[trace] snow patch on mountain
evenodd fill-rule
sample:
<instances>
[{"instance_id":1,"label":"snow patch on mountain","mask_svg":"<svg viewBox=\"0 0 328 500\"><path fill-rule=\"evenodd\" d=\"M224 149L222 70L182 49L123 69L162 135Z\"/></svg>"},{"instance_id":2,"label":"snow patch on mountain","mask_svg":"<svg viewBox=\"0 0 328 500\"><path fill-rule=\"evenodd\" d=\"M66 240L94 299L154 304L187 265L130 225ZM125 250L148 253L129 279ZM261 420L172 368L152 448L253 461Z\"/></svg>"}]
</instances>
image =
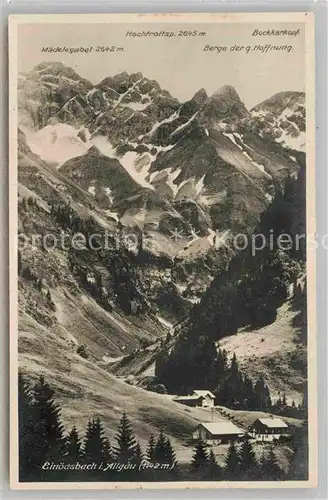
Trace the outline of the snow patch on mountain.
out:
<instances>
[{"instance_id":1,"label":"snow patch on mountain","mask_svg":"<svg viewBox=\"0 0 328 500\"><path fill-rule=\"evenodd\" d=\"M102 154L111 158L114 158L118 160L132 178L139 184L144 187L154 190L154 188L146 179L148 175L149 170L152 159L150 154L149 163L145 165L142 169L138 171L137 167L137 163L140 158L140 154L134 151L127 151L124 155L120 156L117 154L116 149L108 140L106 136L97 136L92 139L93 145L97 147Z\"/></svg>"},{"instance_id":2,"label":"snow patch on mountain","mask_svg":"<svg viewBox=\"0 0 328 500\"><path fill-rule=\"evenodd\" d=\"M179 168L172 172L171 170L173 169L169 168L165 170L167 170L167 176L166 183L172 190L174 197L175 197L178 190L178 186L174 184L174 180L179 176L181 172L181 168Z\"/></svg>"},{"instance_id":3,"label":"snow patch on mountain","mask_svg":"<svg viewBox=\"0 0 328 500\"><path fill-rule=\"evenodd\" d=\"M107 197L110 203L112 204L114 199L113 196L112 191L109 187L105 187L104 190L105 194Z\"/></svg>"},{"instance_id":4,"label":"snow patch on mountain","mask_svg":"<svg viewBox=\"0 0 328 500\"><path fill-rule=\"evenodd\" d=\"M88 192L93 196L97 195L96 194L96 191L95 186L91 186L91 184L88 189Z\"/></svg>"},{"instance_id":5,"label":"snow patch on mountain","mask_svg":"<svg viewBox=\"0 0 328 500\"><path fill-rule=\"evenodd\" d=\"M215 193L208 193L204 190L198 195L197 200L197 202L201 205L205 206L209 206L224 202L224 201L227 196L227 191L225 190Z\"/></svg>"},{"instance_id":6,"label":"snow patch on mountain","mask_svg":"<svg viewBox=\"0 0 328 500\"><path fill-rule=\"evenodd\" d=\"M252 118L257 124L256 129L263 129L264 133L271 136L279 143L283 146L300 151L305 151L305 96L303 93L291 92L283 92L277 94L255 107L251 112ZM257 134L263 137L262 130L259 130Z\"/></svg>"},{"instance_id":7,"label":"snow patch on mountain","mask_svg":"<svg viewBox=\"0 0 328 500\"><path fill-rule=\"evenodd\" d=\"M243 151L243 154L250 160L252 164L258 168L261 172L269 178L272 179L272 176L268 173L265 170L264 166L254 161L246 151Z\"/></svg>"},{"instance_id":8,"label":"snow patch on mountain","mask_svg":"<svg viewBox=\"0 0 328 500\"><path fill-rule=\"evenodd\" d=\"M153 190L155 189L152 183L158 173L149 174L151 164L156 158L159 153L168 151L174 147L174 144L166 146L155 146L156 152L154 155L149 152L141 153L131 150L122 155L118 155L116 149L108 140L106 136L99 136L92 137L92 144L98 148L101 153L111 158L116 158L135 181L143 187L149 188ZM127 144L133 148L139 145L137 142L133 143L131 142ZM175 179L170 176L168 178L168 184Z\"/></svg>"},{"instance_id":9,"label":"snow patch on mountain","mask_svg":"<svg viewBox=\"0 0 328 500\"><path fill-rule=\"evenodd\" d=\"M196 196L200 195L204 187L204 185L205 173L195 184L196 192Z\"/></svg>"},{"instance_id":10,"label":"snow patch on mountain","mask_svg":"<svg viewBox=\"0 0 328 500\"><path fill-rule=\"evenodd\" d=\"M276 139L280 144L284 146L298 151L305 152L306 142L306 136L305 132L300 132L299 135L294 137L290 135L284 131L283 130L281 136L277 139Z\"/></svg>"},{"instance_id":11,"label":"snow patch on mountain","mask_svg":"<svg viewBox=\"0 0 328 500\"><path fill-rule=\"evenodd\" d=\"M208 228L208 231L209 235L208 233L207 239L210 244L210 245L214 247L215 243L216 231L215 231L210 228Z\"/></svg>"},{"instance_id":12,"label":"snow patch on mountain","mask_svg":"<svg viewBox=\"0 0 328 500\"><path fill-rule=\"evenodd\" d=\"M149 99L145 101L147 102L137 102L121 103L122 106L128 108L132 109L134 111L142 111L146 109L151 103L151 100Z\"/></svg>"},{"instance_id":13,"label":"snow patch on mountain","mask_svg":"<svg viewBox=\"0 0 328 500\"><path fill-rule=\"evenodd\" d=\"M240 137L239 134L228 133L226 132L222 132L224 136L230 139L239 149L243 151L243 147L238 143L237 142L235 138L235 135Z\"/></svg>"},{"instance_id":14,"label":"snow patch on mountain","mask_svg":"<svg viewBox=\"0 0 328 500\"><path fill-rule=\"evenodd\" d=\"M266 171L263 165L258 163L252 159L247 150L249 150L248 146L246 145L245 144L241 135L241 134L234 132L235 133L230 133L222 132L224 136L230 139L242 152L244 156L246 156L249 161L265 175L272 180L272 176L267 172ZM235 141L237 137L238 141Z\"/></svg>"},{"instance_id":15,"label":"snow patch on mountain","mask_svg":"<svg viewBox=\"0 0 328 500\"><path fill-rule=\"evenodd\" d=\"M104 212L106 215L108 217L113 219L117 222L119 222L119 217L117 212L114 212L108 209L106 210L104 210Z\"/></svg>"},{"instance_id":16,"label":"snow patch on mountain","mask_svg":"<svg viewBox=\"0 0 328 500\"><path fill-rule=\"evenodd\" d=\"M54 164L58 166L72 158L84 155L92 145L88 130L83 128L77 129L70 125L58 122L46 126L36 132L23 126L23 131L26 136L27 143L33 153L37 154L44 161ZM84 130L85 138L84 142L79 135Z\"/></svg>"},{"instance_id":17,"label":"snow patch on mountain","mask_svg":"<svg viewBox=\"0 0 328 500\"><path fill-rule=\"evenodd\" d=\"M136 86L144 79L142 78L140 78L140 79L133 83L134 84L130 87L129 87L127 91L119 95L119 97L116 101L114 105L114 108L116 108L129 93L131 93Z\"/></svg>"},{"instance_id":18,"label":"snow patch on mountain","mask_svg":"<svg viewBox=\"0 0 328 500\"><path fill-rule=\"evenodd\" d=\"M174 327L173 323L170 322L158 314L156 316L159 322L163 325L170 330L172 330Z\"/></svg>"},{"instance_id":19,"label":"snow patch on mountain","mask_svg":"<svg viewBox=\"0 0 328 500\"><path fill-rule=\"evenodd\" d=\"M179 126L171 133L171 137L172 137L177 134L177 133L185 128L192 122L199 112L199 110L198 110L185 122Z\"/></svg>"},{"instance_id":20,"label":"snow patch on mountain","mask_svg":"<svg viewBox=\"0 0 328 500\"><path fill-rule=\"evenodd\" d=\"M178 185L174 184L174 180L179 176L181 172L181 168L176 168L178 169L174 170L170 167L158 172L154 172L150 174L149 178L149 182L154 183L152 184L157 184L162 180L164 180L167 186L172 190L173 195L174 199L178 191L179 187Z\"/></svg>"},{"instance_id":21,"label":"snow patch on mountain","mask_svg":"<svg viewBox=\"0 0 328 500\"><path fill-rule=\"evenodd\" d=\"M177 111L170 115L169 117L157 122L153 125L151 129L145 136L151 136L162 124L169 123L176 119L179 115L179 111ZM144 136L140 135L138 139L142 139Z\"/></svg>"}]
</instances>

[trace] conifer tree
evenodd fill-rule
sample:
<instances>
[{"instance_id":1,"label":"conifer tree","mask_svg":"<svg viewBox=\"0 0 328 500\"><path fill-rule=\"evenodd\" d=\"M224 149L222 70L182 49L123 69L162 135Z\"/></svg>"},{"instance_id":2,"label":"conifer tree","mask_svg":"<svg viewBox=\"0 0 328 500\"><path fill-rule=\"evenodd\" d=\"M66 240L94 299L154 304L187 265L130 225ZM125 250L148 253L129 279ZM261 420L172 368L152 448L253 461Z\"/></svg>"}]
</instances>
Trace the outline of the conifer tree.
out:
<instances>
[{"instance_id":1,"label":"conifer tree","mask_svg":"<svg viewBox=\"0 0 328 500\"><path fill-rule=\"evenodd\" d=\"M231 375L232 375L237 378L239 370L238 369L238 365L236 355L234 352L232 359L231 358L230 371Z\"/></svg>"},{"instance_id":2,"label":"conifer tree","mask_svg":"<svg viewBox=\"0 0 328 500\"><path fill-rule=\"evenodd\" d=\"M251 478L255 479L259 472L255 453L249 440L246 435L243 442L240 450L239 459L239 466L241 477L241 479L251 479Z\"/></svg>"},{"instance_id":3,"label":"conifer tree","mask_svg":"<svg viewBox=\"0 0 328 500\"><path fill-rule=\"evenodd\" d=\"M157 440L156 443L154 451L154 461L158 463L166 463L167 448L167 444L166 439L163 433L162 429L161 429Z\"/></svg>"},{"instance_id":4,"label":"conifer tree","mask_svg":"<svg viewBox=\"0 0 328 500\"><path fill-rule=\"evenodd\" d=\"M278 398L275 405L278 411L282 408L282 403L281 398Z\"/></svg>"},{"instance_id":5,"label":"conifer tree","mask_svg":"<svg viewBox=\"0 0 328 500\"><path fill-rule=\"evenodd\" d=\"M141 447L139 442L138 441L135 448L134 461L138 468L139 467L143 459L143 455Z\"/></svg>"},{"instance_id":6,"label":"conifer tree","mask_svg":"<svg viewBox=\"0 0 328 500\"><path fill-rule=\"evenodd\" d=\"M41 375L38 382L34 386L33 390L34 396L34 406L33 404L35 423L35 447L33 460L35 468L40 468L43 463L47 461L59 462L65 458L66 452L66 444L64 436L64 428L61 421L61 412L59 407L55 402L53 398L54 392L50 386L46 383L43 375ZM60 472L61 476L64 473Z\"/></svg>"},{"instance_id":7,"label":"conifer tree","mask_svg":"<svg viewBox=\"0 0 328 500\"><path fill-rule=\"evenodd\" d=\"M231 441L225 461L225 476L227 480L237 480L239 476L239 457L237 449L235 445L234 441Z\"/></svg>"},{"instance_id":8,"label":"conifer tree","mask_svg":"<svg viewBox=\"0 0 328 500\"><path fill-rule=\"evenodd\" d=\"M116 460L122 463L126 463L134 457L135 453L136 446L136 442L134 434L132 429L131 424L125 412L124 411L120 421L117 437L116 438L117 444L114 448L114 453Z\"/></svg>"},{"instance_id":9,"label":"conifer tree","mask_svg":"<svg viewBox=\"0 0 328 500\"><path fill-rule=\"evenodd\" d=\"M17 268L18 276L20 276L22 269L23 265L22 267L22 256L20 250L18 250L17 255Z\"/></svg>"},{"instance_id":10,"label":"conifer tree","mask_svg":"<svg viewBox=\"0 0 328 500\"><path fill-rule=\"evenodd\" d=\"M174 469L177 469L177 465L176 455L174 450L172 446L169 438L166 438L165 449L166 461L169 465L174 467Z\"/></svg>"},{"instance_id":11,"label":"conifer tree","mask_svg":"<svg viewBox=\"0 0 328 500\"><path fill-rule=\"evenodd\" d=\"M84 451L84 458L85 462L93 462L98 463L110 461L111 455L110 445L108 441L104 435L104 430L99 417L88 422L86 434L85 438Z\"/></svg>"},{"instance_id":12,"label":"conifer tree","mask_svg":"<svg viewBox=\"0 0 328 500\"><path fill-rule=\"evenodd\" d=\"M270 446L269 452L268 452L267 456L263 456L261 465L260 470L261 468L261 479L267 481L276 481L281 478L282 472L279 466L275 455L273 446Z\"/></svg>"},{"instance_id":13,"label":"conifer tree","mask_svg":"<svg viewBox=\"0 0 328 500\"><path fill-rule=\"evenodd\" d=\"M73 427L69 434L68 433L67 442L67 461L72 463L77 462L82 459L82 445L81 440L78 434L77 430L75 426L73 426Z\"/></svg>"},{"instance_id":14,"label":"conifer tree","mask_svg":"<svg viewBox=\"0 0 328 500\"><path fill-rule=\"evenodd\" d=\"M256 397L256 409L263 411L270 409L271 405L271 400L269 390L265 383L265 382L262 376L256 381L254 388L254 390Z\"/></svg>"},{"instance_id":15,"label":"conifer tree","mask_svg":"<svg viewBox=\"0 0 328 500\"><path fill-rule=\"evenodd\" d=\"M88 461L93 458L94 454L93 440L94 428L94 420L92 419L93 420L88 420L84 440L84 444L83 448L84 452L84 457L85 461Z\"/></svg>"},{"instance_id":16,"label":"conifer tree","mask_svg":"<svg viewBox=\"0 0 328 500\"><path fill-rule=\"evenodd\" d=\"M35 436L35 424L33 410L33 399L30 386L21 373L19 373L18 380L18 408L19 416L18 414L19 424L19 471L21 480L27 479L33 469L33 456Z\"/></svg>"},{"instance_id":17,"label":"conifer tree","mask_svg":"<svg viewBox=\"0 0 328 500\"><path fill-rule=\"evenodd\" d=\"M103 448L102 457L104 460L104 461L108 462L112 461L113 457L113 453L110 441L105 437L103 440Z\"/></svg>"},{"instance_id":18,"label":"conifer tree","mask_svg":"<svg viewBox=\"0 0 328 500\"><path fill-rule=\"evenodd\" d=\"M196 444L194 448L194 451L191 464L193 469L203 469L203 470L207 468L209 464L209 458L208 453L206 448L206 444L202 439L198 439Z\"/></svg>"},{"instance_id":19,"label":"conifer tree","mask_svg":"<svg viewBox=\"0 0 328 500\"><path fill-rule=\"evenodd\" d=\"M149 439L148 446L146 452L146 457L150 462L154 462L155 443L155 440L153 435L151 435Z\"/></svg>"},{"instance_id":20,"label":"conifer tree","mask_svg":"<svg viewBox=\"0 0 328 500\"><path fill-rule=\"evenodd\" d=\"M222 479L222 470L220 466L218 464L215 458L215 456L213 450L211 449L209 453L208 462L208 478L212 480L218 480Z\"/></svg>"},{"instance_id":21,"label":"conifer tree","mask_svg":"<svg viewBox=\"0 0 328 500\"><path fill-rule=\"evenodd\" d=\"M293 447L294 449L294 453L292 459L290 463L288 472L286 477L290 480L307 480L309 475L308 466L309 453L308 430L308 424L306 419L300 428L295 429L293 439L294 443Z\"/></svg>"}]
</instances>

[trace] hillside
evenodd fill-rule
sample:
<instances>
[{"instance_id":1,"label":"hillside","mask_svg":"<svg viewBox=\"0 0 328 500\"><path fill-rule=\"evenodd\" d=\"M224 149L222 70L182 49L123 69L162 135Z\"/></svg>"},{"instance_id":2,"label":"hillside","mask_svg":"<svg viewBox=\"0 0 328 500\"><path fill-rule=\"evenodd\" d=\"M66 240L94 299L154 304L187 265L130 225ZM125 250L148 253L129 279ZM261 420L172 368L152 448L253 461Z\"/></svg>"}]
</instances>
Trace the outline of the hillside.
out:
<instances>
[{"instance_id":1,"label":"hillside","mask_svg":"<svg viewBox=\"0 0 328 500\"><path fill-rule=\"evenodd\" d=\"M29 189L28 194L48 202L69 204L77 215L96 219L103 229L115 234L123 228L143 237L143 253L139 259L152 286L149 294L162 316L174 322L181 320L192 306L197 303L217 272L225 268L231 257L231 241L236 233L253 231L261 217L289 177L296 177L303 159L268 137L264 138L248 124L251 115L233 87L224 86L209 97L202 88L187 102L179 102L156 82L139 73L112 75L95 86L61 63L40 63L30 72L21 76L19 83L20 166L30 166L20 173L21 185ZM217 233L224 233L226 245L221 243Z\"/></svg>"},{"instance_id":2,"label":"hillside","mask_svg":"<svg viewBox=\"0 0 328 500\"><path fill-rule=\"evenodd\" d=\"M77 355L72 345L68 349L68 343L63 330L52 331L31 319L23 322L20 333L20 367L30 381L35 381L41 372L55 390L55 398L62 408L63 423L68 430L75 425L80 433L84 433L88 419L93 416L99 416L104 424L106 435L109 439L114 440L121 413L125 410L133 424L133 428L142 446L145 447L151 434L158 435L160 428L169 437L176 451L177 459L182 463L190 463L192 454L191 441L192 432L199 422L230 420L231 416L235 416L247 427L263 413L259 412L237 412L220 407L215 413L208 409L192 408L174 402L171 395L156 394L131 385L110 374L101 367L101 363L96 363L92 360L84 359ZM289 446L282 446L277 450L280 465L285 469L292 454ZM219 462L223 465L227 450L227 445L212 448ZM286 419L291 426L299 426L302 422L295 419ZM261 447L255 449L259 459L261 455Z\"/></svg>"},{"instance_id":3,"label":"hillside","mask_svg":"<svg viewBox=\"0 0 328 500\"><path fill-rule=\"evenodd\" d=\"M302 92L287 91L278 93L254 107L251 111L252 118L251 125L258 129L262 129L262 134L268 134L280 143L289 148L299 151L305 151L305 94Z\"/></svg>"},{"instance_id":4,"label":"hillside","mask_svg":"<svg viewBox=\"0 0 328 500\"><path fill-rule=\"evenodd\" d=\"M19 320L19 365L30 381L43 373L62 409L66 429L76 425L81 433L92 416L100 416L108 437L113 440L122 411L126 411L142 447L160 428L170 437L180 462L191 462L191 433L199 422L232 418L219 408L213 411L184 406L173 401L173 394L186 394L196 388L212 390L221 405L244 411L239 417L249 421L256 416L252 409L272 410L271 398L285 392L289 400L301 401L306 384L306 336L304 318L305 245L291 251L266 247L254 256L249 245L243 252L236 248L236 235L289 233L293 236L305 229L305 154L287 143L292 133L285 121L297 123L301 132L305 110L302 95L278 95L249 111L233 87L225 85L209 96L202 88L187 102L181 102L141 73L110 75L95 86L61 63L42 63L19 79L18 178L18 230L22 244L18 256ZM292 454L291 447L281 445L279 462L285 470ZM225 446L213 450L222 465L227 450ZM284 139L275 136L276 128L284 129Z\"/></svg>"},{"instance_id":5,"label":"hillside","mask_svg":"<svg viewBox=\"0 0 328 500\"><path fill-rule=\"evenodd\" d=\"M235 353L239 361L242 370L254 379L262 375L270 387L271 394L275 399L285 393L290 403L293 399L297 404L301 403L306 381L306 368L307 356L305 347L299 340L299 330L295 325L295 319L299 314L296 302L292 300L279 307L277 318L273 323L257 330L245 328L240 330L235 335L221 338L219 346L226 350L230 358Z\"/></svg>"},{"instance_id":6,"label":"hillside","mask_svg":"<svg viewBox=\"0 0 328 500\"><path fill-rule=\"evenodd\" d=\"M293 400L297 404L301 403L306 383L306 348L303 342L303 330L304 326L299 324L300 310L299 299L292 299L283 304L278 310L277 317L274 322L264 327L255 329L247 328L241 328L236 334L222 338L216 345L220 348L226 350L229 360L235 353L241 370L255 381L262 375L270 389L271 397L275 400L285 394L290 405ZM124 357L108 365L108 369L118 376L128 380L133 384L146 387L151 384L155 376L155 363L162 350L173 348L175 342L174 338L165 346L162 341L157 341L151 346L140 350L132 355Z\"/></svg>"},{"instance_id":7,"label":"hillside","mask_svg":"<svg viewBox=\"0 0 328 500\"><path fill-rule=\"evenodd\" d=\"M115 438L117 428L122 412L126 411L133 424L134 431L143 446L147 443L151 434L157 435L161 428L171 438L179 457L187 453L192 431L200 421L211 421L211 415L209 410L197 408L189 408L172 401L172 396L162 395L147 391L130 385L110 374L101 368L100 364L91 359L87 360L82 358L76 353L72 339L67 338L69 333L63 329L52 330L42 326L34 320L30 318L21 322L20 337L20 367L30 380L35 380L42 372L55 391L56 399L62 408L64 425L69 429L75 424L80 432L84 432L88 419L92 416L100 416L104 424L107 436L111 439Z\"/></svg>"}]
</instances>

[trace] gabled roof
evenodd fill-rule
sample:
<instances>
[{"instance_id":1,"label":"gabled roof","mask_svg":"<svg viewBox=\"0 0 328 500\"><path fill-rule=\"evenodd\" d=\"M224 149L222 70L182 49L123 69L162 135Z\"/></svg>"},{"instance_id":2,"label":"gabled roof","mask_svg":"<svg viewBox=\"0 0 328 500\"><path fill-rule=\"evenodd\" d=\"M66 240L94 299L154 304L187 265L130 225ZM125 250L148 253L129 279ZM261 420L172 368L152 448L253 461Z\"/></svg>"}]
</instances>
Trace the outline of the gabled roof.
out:
<instances>
[{"instance_id":1,"label":"gabled roof","mask_svg":"<svg viewBox=\"0 0 328 500\"><path fill-rule=\"evenodd\" d=\"M195 395L192 395L188 396L177 396L172 400L180 402L183 401L198 401L203 396Z\"/></svg>"},{"instance_id":2,"label":"gabled roof","mask_svg":"<svg viewBox=\"0 0 328 500\"><path fill-rule=\"evenodd\" d=\"M230 422L224 421L219 421L221 422L211 423L200 423L199 425L203 426L210 434L215 435L226 435L235 434L239 435L241 434L245 434L245 431L234 424Z\"/></svg>"},{"instance_id":3,"label":"gabled roof","mask_svg":"<svg viewBox=\"0 0 328 500\"><path fill-rule=\"evenodd\" d=\"M208 394L211 398L215 399L215 396L211 391L207 390L194 390L194 394L198 395L199 396L206 397Z\"/></svg>"},{"instance_id":4,"label":"gabled roof","mask_svg":"<svg viewBox=\"0 0 328 500\"><path fill-rule=\"evenodd\" d=\"M268 418L259 418L258 420L264 425L269 428L288 428L288 426L282 419L274 417L270 417Z\"/></svg>"}]
</instances>

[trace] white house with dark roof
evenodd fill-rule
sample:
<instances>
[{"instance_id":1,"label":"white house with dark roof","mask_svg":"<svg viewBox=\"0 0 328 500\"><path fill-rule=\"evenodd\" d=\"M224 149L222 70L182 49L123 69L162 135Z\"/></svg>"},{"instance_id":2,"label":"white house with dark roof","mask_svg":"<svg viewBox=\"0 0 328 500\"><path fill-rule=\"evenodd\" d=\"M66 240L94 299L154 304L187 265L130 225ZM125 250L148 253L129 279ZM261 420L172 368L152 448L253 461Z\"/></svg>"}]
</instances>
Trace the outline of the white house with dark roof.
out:
<instances>
[{"instance_id":1,"label":"white house with dark roof","mask_svg":"<svg viewBox=\"0 0 328 500\"><path fill-rule=\"evenodd\" d=\"M206 423L201 423L197 426L193 432L193 440L201 439L209 444L228 444L232 441L236 441L243 438L246 432L242 429L231 422L225 421L218 421L220 422Z\"/></svg>"},{"instance_id":2,"label":"white house with dark roof","mask_svg":"<svg viewBox=\"0 0 328 500\"><path fill-rule=\"evenodd\" d=\"M215 396L211 391L207 390L195 390L194 389L193 394L202 398L202 402L201 406L206 407L213 407L214 405L215 400Z\"/></svg>"},{"instance_id":3,"label":"white house with dark roof","mask_svg":"<svg viewBox=\"0 0 328 500\"><path fill-rule=\"evenodd\" d=\"M210 408L214 407L215 395L211 391L207 390L193 390L193 394L184 396L178 396L174 398L174 401L184 404L188 406L194 406Z\"/></svg>"},{"instance_id":4,"label":"white house with dark roof","mask_svg":"<svg viewBox=\"0 0 328 500\"><path fill-rule=\"evenodd\" d=\"M289 426L280 418L274 416L266 418L259 418L253 422L249 429L249 434L258 441L263 442L271 442L278 439L282 436L288 436L290 431Z\"/></svg>"}]
</instances>

